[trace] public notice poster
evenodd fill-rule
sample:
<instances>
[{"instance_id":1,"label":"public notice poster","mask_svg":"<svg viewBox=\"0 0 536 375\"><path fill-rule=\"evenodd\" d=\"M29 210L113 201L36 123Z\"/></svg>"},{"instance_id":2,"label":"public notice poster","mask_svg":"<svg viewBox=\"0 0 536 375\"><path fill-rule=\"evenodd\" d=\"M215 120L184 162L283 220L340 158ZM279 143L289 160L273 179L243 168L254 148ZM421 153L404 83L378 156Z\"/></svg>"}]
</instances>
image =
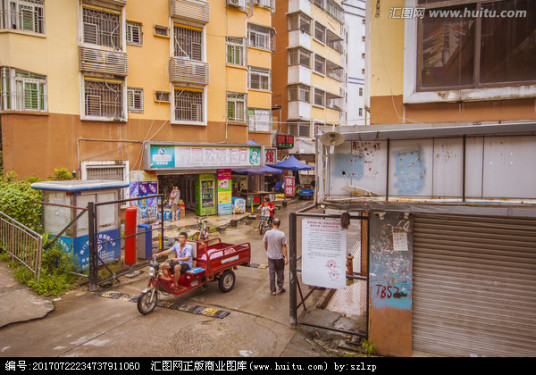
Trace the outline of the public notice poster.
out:
<instances>
[{"instance_id":1,"label":"public notice poster","mask_svg":"<svg viewBox=\"0 0 536 375\"><path fill-rule=\"evenodd\" d=\"M231 169L221 169L217 171L218 185L218 215L228 215L232 214L232 181L231 177L232 171Z\"/></svg>"},{"instance_id":2,"label":"public notice poster","mask_svg":"<svg viewBox=\"0 0 536 375\"><path fill-rule=\"evenodd\" d=\"M346 287L346 230L343 230L339 219L304 218L302 221L302 278L304 283L308 285L336 289L342 289Z\"/></svg>"}]
</instances>

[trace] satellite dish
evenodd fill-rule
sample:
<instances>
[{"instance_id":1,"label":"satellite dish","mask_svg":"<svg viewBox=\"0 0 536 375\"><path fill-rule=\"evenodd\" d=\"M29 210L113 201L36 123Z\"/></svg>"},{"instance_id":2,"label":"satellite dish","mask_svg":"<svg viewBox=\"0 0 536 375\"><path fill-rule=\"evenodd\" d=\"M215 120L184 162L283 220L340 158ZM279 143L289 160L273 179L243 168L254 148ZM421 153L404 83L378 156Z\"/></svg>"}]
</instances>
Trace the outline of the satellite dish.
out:
<instances>
[{"instance_id":1,"label":"satellite dish","mask_svg":"<svg viewBox=\"0 0 536 375\"><path fill-rule=\"evenodd\" d=\"M335 131L329 131L331 132L324 133L320 138L320 142L327 147L330 147L330 154L333 154L335 146L341 145L345 141L345 137L340 133Z\"/></svg>"}]
</instances>

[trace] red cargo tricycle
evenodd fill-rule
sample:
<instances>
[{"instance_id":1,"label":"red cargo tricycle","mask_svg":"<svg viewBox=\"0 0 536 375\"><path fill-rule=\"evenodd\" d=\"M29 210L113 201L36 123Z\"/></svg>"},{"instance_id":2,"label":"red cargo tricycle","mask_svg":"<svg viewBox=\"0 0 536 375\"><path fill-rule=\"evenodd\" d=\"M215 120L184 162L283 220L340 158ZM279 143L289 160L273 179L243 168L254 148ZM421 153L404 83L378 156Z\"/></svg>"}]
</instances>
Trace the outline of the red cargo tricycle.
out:
<instances>
[{"instance_id":1,"label":"red cargo tricycle","mask_svg":"<svg viewBox=\"0 0 536 375\"><path fill-rule=\"evenodd\" d=\"M149 278L148 287L140 293L137 304L139 312L143 314L148 314L153 311L158 301L158 292L175 295L180 295L198 288L206 288L208 282L217 281L220 289L224 294L231 291L235 284L236 276L233 271L238 265L249 266L251 257L251 247L249 243L244 243L236 245L221 242L219 237L203 241L187 241L192 246L193 268L180 276L178 283L180 290L172 290L174 277L167 269L164 276L160 270L160 266L155 256L150 263L148 272Z\"/></svg>"}]
</instances>

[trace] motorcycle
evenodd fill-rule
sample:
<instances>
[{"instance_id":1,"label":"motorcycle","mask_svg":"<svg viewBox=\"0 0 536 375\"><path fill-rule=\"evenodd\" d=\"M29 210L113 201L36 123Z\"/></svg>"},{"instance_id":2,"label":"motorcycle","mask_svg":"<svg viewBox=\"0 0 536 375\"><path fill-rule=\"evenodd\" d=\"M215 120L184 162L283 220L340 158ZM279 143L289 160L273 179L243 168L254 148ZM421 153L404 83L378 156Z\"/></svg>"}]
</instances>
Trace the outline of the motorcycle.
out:
<instances>
[{"instance_id":1,"label":"motorcycle","mask_svg":"<svg viewBox=\"0 0 536 375\"><path fill-rule=\"evenodd\" d=\"M263 207L261 208L261 212L260 219L258 228L261 236L262 235L263 235L264 230L269 228L269 225L270 211L269 207Z\"/></svg>"}]
</instances>

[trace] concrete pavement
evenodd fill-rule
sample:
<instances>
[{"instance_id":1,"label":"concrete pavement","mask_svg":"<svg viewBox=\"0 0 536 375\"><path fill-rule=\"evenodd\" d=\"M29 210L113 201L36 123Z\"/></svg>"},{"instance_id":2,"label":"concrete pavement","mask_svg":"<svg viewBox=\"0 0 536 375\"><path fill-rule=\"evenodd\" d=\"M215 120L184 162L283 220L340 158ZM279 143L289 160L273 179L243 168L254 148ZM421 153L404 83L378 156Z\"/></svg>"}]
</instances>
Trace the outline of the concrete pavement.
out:
<instances>
[{"instance_id":1,"label":"concrete pavement","mask_svg":"<svg viewBox=\"0 0 536 375\"><path fill-rule=\"evenodd\" d=\"M211 283L205 292L193 291L181 298L170 296L163 299L230 311L229 315L221 319L158 307L151 314L144 316L137 311L136 304L120 299L103 298L87 291L87 286L68 292L55 304L55 310L48 314L47 318L10 325L0 329L0 356L115 356L284 356L325 356L329 355L298 328L289 326L288 292L273 297L269 293L268 269L240 267L236 272L237 278L235 289L228 293L221 293L215 283ZM260 233L254 231L254 226L245 221L234 227L230 227L220 235L223 241L250 242L252 246L252 263L267 263ZM121 278L121 282L106 290L136 295L146 286L147 276L145 272L133 279ZM279 212L283 222L282 229L288 233L288 214L310 203L294 201L285 210ZM288 288L288 279L284 282Z\"/></svg>"}]
</instances>

